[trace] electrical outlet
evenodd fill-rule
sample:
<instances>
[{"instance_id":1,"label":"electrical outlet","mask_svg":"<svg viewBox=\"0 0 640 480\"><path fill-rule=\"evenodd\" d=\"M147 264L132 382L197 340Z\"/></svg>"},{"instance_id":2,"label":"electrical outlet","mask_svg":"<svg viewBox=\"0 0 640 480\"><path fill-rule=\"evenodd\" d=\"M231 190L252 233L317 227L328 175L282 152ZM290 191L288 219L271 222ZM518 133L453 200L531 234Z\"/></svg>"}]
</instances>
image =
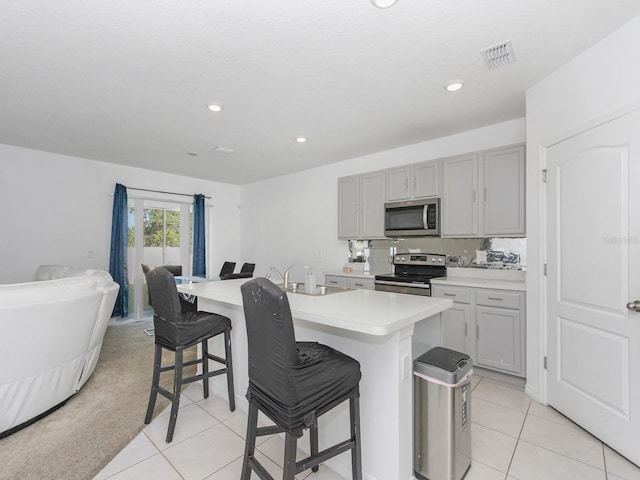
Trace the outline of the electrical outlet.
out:
<instances>
[{"instance_id":1,"label":"electrical outlet","mask_svg":"<svg viewBox=\"0 0 640 480\"><path fill-rule=\"evenodd\" d=\"M88 252L88 258L95 258L95 251L93 249L89 249Z\"/></svg>"},{"instance_id":2,"label":"electrical outlet","mask_svg":"<svg viewBox=\"0 0 640 480\"><path fill-rule=\"evenodd\" d=\"M318 250L318 258L323 258L323 252L320 248L320 250Z\"/></svg>"}]
</instances>

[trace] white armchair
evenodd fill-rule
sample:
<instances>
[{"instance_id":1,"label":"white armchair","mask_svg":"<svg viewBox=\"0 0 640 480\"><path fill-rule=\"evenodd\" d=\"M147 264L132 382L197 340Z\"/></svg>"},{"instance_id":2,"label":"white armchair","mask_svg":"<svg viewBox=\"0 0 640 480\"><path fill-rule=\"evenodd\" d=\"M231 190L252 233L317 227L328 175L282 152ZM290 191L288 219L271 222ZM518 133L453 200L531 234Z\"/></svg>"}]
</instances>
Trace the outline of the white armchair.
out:
<instances>
[{"instance_id":1,"label":"white armchair","mask_svg":"<svg viewBox=\"0 0 640 480\"><path fill-rule=\"evenodd\" d=\"M42 266L35 277L41 281L0 286L0 364L4 365L0 371L0 438L45 415L62 404L85 384L95 369L105 333L115 301L119 287L107 272L99 270L77 270L62 266Z\"/></svg>"}]
</instances>

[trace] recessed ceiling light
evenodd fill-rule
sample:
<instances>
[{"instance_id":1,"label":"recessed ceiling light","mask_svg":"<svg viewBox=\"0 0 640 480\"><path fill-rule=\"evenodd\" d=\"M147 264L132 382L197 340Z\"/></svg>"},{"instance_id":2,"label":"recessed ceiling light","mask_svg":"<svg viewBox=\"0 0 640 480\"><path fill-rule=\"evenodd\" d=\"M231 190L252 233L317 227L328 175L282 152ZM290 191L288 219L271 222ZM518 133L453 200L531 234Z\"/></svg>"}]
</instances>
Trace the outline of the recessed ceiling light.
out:
<instances>
[{"instance_id":1,"label":"recessed ceiling light","mask_svg":"<svg viewBox=\"0 0 640 480\"><path fill-rule=\"evenodd\" d=\"M297 142L300 143L305 143L307 140L307 138L303 136L297 136L296 139Z\"/></svg>"},{"instance_id":2,"label":"recessed ceiling light","mask_svg":"<svg viewBox=\"0 0 640 480\"><path fill-rule=\"evenodd\" d=\"M185 153L190 156L194 156L194 157L199 155L198 152L193 151L189 151Z\"/></svg>"},{"instance_id":3,"label":"recessed ceiling light","mask_svg":"<svg viewBox=\"0 0 640 480\"><path fill-rule=\"evenodd\" d=\"M218 153L226 154L230 154L235 152L235 150L234 149L230 147L219 146L214 148L214 151Z\"/></svg>"},{"instance_id":4,"label":"recessed ceiling light","mask_svg":"<svg viewBox=\"0 0 640 480\"><path fill-rule=\"evenodd\" d=\"M398 0L371 0L371 3L378 8L385 9L383 8L388 8L394 5L397 1Z\"/></svg>"},{"instance_id":5,"label":"recessed ceiling light","mask_svg":"<svg viewBox=\"0 0 640 480\"><path fill-rule=\"evenodd\" d=\"M445 85L445 89L450 92L454 92L459 90L463 87L464 83L460 80L454 80L456 81L452 81Z\"/></svg>"},{"instance_id":6,"label":"recessed ceiling light","mask_svg":"<svg viewBox=\"0 0 640 480\"><path fill-rule=\"evenodd\" d=\"M210 111L215 112L220 112L224 109L223 108L221 105L214 103L209 103L211 104L207 104L207 107Z\"/></svg>"}]
</instances>

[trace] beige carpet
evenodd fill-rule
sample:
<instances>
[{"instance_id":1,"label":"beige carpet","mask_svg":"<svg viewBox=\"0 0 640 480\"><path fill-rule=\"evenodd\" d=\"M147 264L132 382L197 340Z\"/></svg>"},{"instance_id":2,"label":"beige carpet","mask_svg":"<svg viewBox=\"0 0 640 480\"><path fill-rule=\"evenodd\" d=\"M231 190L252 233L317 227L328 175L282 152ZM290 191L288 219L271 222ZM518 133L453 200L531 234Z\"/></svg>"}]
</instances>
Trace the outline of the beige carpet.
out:
<instances>
[{"instance_id":1,"label":"beige carpet","mask_svg":"<svg viewBox=\"0 0 640 480\"><path fill-rule=\"evenodd\" d=\"M151 379L154 345L152 336L147 336L142 329L152 327L152 322L133 322L126 324L109 326L106 333L101 354L95 371L83 388L58 410L36 423L0 441L0 479L37 480L41 479L90 480L125 446L143 429ZM169 403L164 397L158 396L154 417ZM167 388L171 388L170 372L162 375L161 383ZM163 364L173 362L173 353L164 357ZM184 358L195 359L195 347ZM192 375L196 368L192 366L186 373Z\"/></svg>"}]
</instances>

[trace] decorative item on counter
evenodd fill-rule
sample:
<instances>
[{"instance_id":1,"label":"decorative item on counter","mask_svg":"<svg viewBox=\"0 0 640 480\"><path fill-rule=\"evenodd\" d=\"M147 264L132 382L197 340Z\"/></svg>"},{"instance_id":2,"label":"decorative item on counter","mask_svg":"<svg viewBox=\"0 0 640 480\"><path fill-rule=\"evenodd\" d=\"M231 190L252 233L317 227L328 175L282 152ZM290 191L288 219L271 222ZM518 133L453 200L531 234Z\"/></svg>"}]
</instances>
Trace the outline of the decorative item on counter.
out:
<instances>
[{"instance_id":1,"label":"decorative item on counter","mask_svg":"<svg viewBox=\"0 0 640 480\"><path fill-rule=\"evenodd\" d=\"M305 286L305 292L311 294L315 293L316 287L316 280L315 276L310 269L309 266L305 266L305 278L304 282Z\"/></svg>"},{"instance_id":2,"label":"decorative item on counter","mask_svg":"<svg viewBox=\"0 0 640 480\"><path fill-rule=\"evenodd\" d=\"M350 266L344 266L343 268L343 272L348 273L349 273L353 272L353 268Z\"/></svg>"},{"instance_id":3,"label":"decorative item on counter","mask_svg":"<svg viewBox=\"0 0 640 480\"><path fill-rule=\"evenodd\" d=\"M510 252L507 254L503 251L492 250L488 252L487 257L488 262L493 263L515 264L519 263L520 256L516 253Z\"/></svg>"}]
</instances>

